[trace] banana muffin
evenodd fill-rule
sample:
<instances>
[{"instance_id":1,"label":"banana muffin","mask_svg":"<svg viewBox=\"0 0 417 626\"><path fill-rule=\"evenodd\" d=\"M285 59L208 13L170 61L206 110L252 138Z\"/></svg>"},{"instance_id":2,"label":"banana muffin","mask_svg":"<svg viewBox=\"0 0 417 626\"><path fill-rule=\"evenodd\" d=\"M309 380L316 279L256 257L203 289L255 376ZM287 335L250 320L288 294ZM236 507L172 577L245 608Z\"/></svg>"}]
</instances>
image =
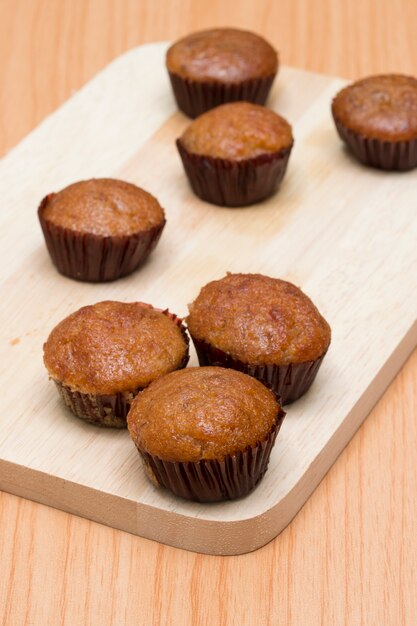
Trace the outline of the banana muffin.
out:
<instances>
[{"instance_id":1,"label":"banana muffin","mask_svg":"<svg viewBox=\"0 0 417 626\"><path fill-rule=\"evenodd\" d=\"M284 176L293 144L293 138L291 126L283 117L265 107L245 102L238 102L220 106L202 115L191 123L177 141L177 146L187 175L193 191L202 199L215 204L225 206L242 206L255 203L273 194Z\"/></svg>"},{"instance_id":2,"label":"banana muffin","mask_svg":"<svg viewBox=\"0 0 417 626\"><path fill-rule=\"evenodd\" d=\"M153 381L168 372L185 367L188 361L188 337L180 319L173 314L140 302L126 303L111 301L105 301L83 307L63 320L53 329L44 345L44 363L66 404L75 415L93 423L120 428L126 426L126 416L133 398Z\"/></svg>"},{"instance_id":3,"label":"banana muffin","mask_svg":"<svg viewBox=\"0 0 417 626\"><path fill-rule=\"evenodd\" d=\"M195 301L189 307L190 312L186 321L198 355L200 365L217 365L234 368L249 374L271 386L284 404L294 401L308 390L314 379L330 344L331 334L330 327L309 298L296 286L286 281L258 274L228 274L223 278L209 283L203 287Z\"/></svg>"},{"instance_id":4,"label":"banana muffin","mask_svg":"<svg viewBox=\"0 0 417 626\"><path fill-rule=\"evenodd\" d=\"M146 474L154 484L166 487L176 494L185 498L202 502L232 499L246 495L258 484L267 469L270 453L282 421L284 414L273 392L254 379L242 373L218 367L196 367L168 374L153 383L135 399L128 415L128 426L130 434L142 458Z\"/></svg>"},{"instance_id":5,"label":"banana muffin","mask_svg":"<svg viewBox=\"0 0 417 626\"><path fill-rule=\"evenodd\" d=\"M278 56L276 51L265 39L254 33L233 28L218 28L193 33L174 43L167 52L166 61L167 68L178 107L188 116L194 118L212 108L224 103L243 100L260 104L265 103L278 69Z\"/></svg>"},{"instance_id":6,"label":"banana muffin","mask_svg":"<svg viewBox=\"0 0 417 626\"><path fill-rule=\"evenodd\" d=\"M332 101L332 113L338 133L341 138L360 161L368 165L385 170L408 170L417 166L417 78L399 74L388 74L372 76L358 81L341 90Z\"/></svg>"},{"instance_id":7,"label":"banana muffin","mask_svg":"<svg viewBox=\"0 0 417 626\"><path fill-rule=\"evenodd\" d=\"M56 193L51 193L43 199L38 211L39 218L49 253L59 272L69 277L85 281L99 282L113 280L130 273L138 267L156 246L165 224L165 214L158 202L152 195L137 186L120 180L104 178L76 182Z\"/></svg>"}]
</instances>

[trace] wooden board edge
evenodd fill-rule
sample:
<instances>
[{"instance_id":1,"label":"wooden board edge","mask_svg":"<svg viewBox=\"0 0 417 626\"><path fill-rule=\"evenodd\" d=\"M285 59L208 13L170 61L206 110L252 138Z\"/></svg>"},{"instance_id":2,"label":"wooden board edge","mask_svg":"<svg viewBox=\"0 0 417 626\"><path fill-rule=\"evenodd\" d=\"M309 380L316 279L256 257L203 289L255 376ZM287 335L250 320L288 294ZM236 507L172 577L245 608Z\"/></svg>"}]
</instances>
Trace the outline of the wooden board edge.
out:
<instances>
[{"instance_id":1,"label":"wooden board edge","mask_svg":"<svg viewBox=\"0 0 417 626\"><path fill-rule=\"evenodd\" d=\"M417 319L413 324L396 348L385 362L339 427L333 434L297 483L268 513L273 516L281 506L291 508L292 514L284 526L279 529L278 534L288 525L312 494L348 444L397 375L403 366L413 353L417 346ZM299 501L299 505L293 504Z\"/></svg>"},{"instance_id":2,"label":"wooden board edge","mask_svg":"<svg viewBox=\"0 0 417 626\"><path fill-rule=\"evenodd\" d=\"M145 49L158 48L162 51L168 48L173 42L169 40L160 40L162 41L149 42L133 47L114 58L91 77L65 100L43 118L22 138L17 143L7 150L4 154L0 154L0 166L6 165L10 161L19 158L19 150L24 150L26 144L33 141L33 136L37 134L49 120L57 114L61 114L76 101L83 96L84 92L91 90L93 84L103 79L107 73L109 69L123 63L140 52L145 54ZM281 71L287 71L315 76L337 81L350 82L347 78L321 72L307 70L290 65L284 64L280 66L277 76L277 81ZM175 107L174 112L178 110Z\"/></svg>"},{"instance_id":3,"label":"wooden board edge","mask_svg":"<svg viewBox=\"0 0 417 626\"><path fill-rule=\"evenodd\" d=\"M295 485L272 507L251 518L232 521L216 520L206 520L160 509L54 476L4 460L0 460L0 488L11 493L135 534L180 548L210 554L228 555L245 553L258 549L278 535L292 519L314 490L364 420L371 409L412 351L417 342L417 327L416 322L382 367L343 422ZM149 46L167 45L163 42L140 46L120 55L35 128L34 132L61 109L67 105L112 65L142 48ZM7 159L24 142L30 138L31 132L3 158ZM154 536L151 528L160 524L158 537ZM288 69L310 74L315 73L288 67ZM126 513L121 521L121 510ZM81 513L81 503L84 509Z\"/></svg>"},{"instance_id":4,"label":"wooden board edge","mask_svg":"<svg viewBox=\"0 0 417 626\"><path fill-rule=\"evenodd\" d=\"M66 99L37 123L28 133L2 155L0 153L0 166L8 164L9 160L12 161L16 158L19 158L19 151L25 149L27 143L31 143L38 132L42 132L44 125L48 123L50 119L57 115L61 115L65 112L67 108L72 106L74 102L83 97L85 91L89 91L97 82L104 79L107 73L110 68L124 62L130 57L141 52L145 53L144 49L155 48L162 48L166 47L171 43L168 41L160 41L156 42L149 42L132 48L117 56L98 71Z\"/></svg>"},{"instance_id":5,"label":"wooden board edge","mask_svg":"<svg viewBox=\"0 0 417 626\"><path fill-rule=\"evenodd\" d=\"M220 522L189 517L133 501L113 494L105 492L11 462L0 459L0 490L119 530L180 549L212 555L232 555L243 554L258 549L274 538L279 531L270 533L265 528L265 516L261 515L254 518L230 522ZM242 538L247 539L243 544Z\"/></svg>"},{"instance_id":6,"label":"wooden board edge","mask_svg":"<svg viewBox=\"0 0 417 626\"><path fill-rule=\"evenodd\" d=\"M275 538L292 520L313 492L412 352L417 342L417 320L375 377L342 424L295 486L272 508L254 517L235 521L216 521L189 517L136 502L55 476L4 460L0 460L0 489L8 492L123 531L178 548L206 554L228 556L248 553L260 548Z\"/></svg>"}]
</instances>

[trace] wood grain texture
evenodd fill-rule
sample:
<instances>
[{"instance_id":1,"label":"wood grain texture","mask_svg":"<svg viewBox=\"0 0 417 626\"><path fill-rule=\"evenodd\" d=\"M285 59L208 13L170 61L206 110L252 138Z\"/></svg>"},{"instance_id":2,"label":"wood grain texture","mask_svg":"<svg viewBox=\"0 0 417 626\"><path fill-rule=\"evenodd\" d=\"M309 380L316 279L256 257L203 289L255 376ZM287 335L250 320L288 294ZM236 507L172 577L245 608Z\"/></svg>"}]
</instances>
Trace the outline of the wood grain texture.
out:
<instances>
[{"instance_id":1,"label":"wood grain texture","mask_svg":"<svg viewBox=\"0 0 417 626\"><path fill-rule=\"evenodd\" d=\"M414 26L417 21L417 4L412 0L356 0L350 3L339 0L321 0L318 8L316 0L258 0L240 0L238 11L235 3L228 0L213 0L209 2L185 0L167 0L157 4L151 0L0 0L0 83L3 87L0 96L0 130L2 152L12 147L49 113L90 79L113 58L132 47L148 42L174 39L193 30L212 26L231 25L255 30L265 35L278 49L283 63L308 70L349 78L356 78L371 72L390 71L416 72L417 39L414 35Z\"/></svg>"},{"instance_id":2,"label":"wood grain texture","mask_svg":"<svg viewBox=\"0 0 417 626\"><path fill-rule=\"evenodd\" d=\"M267 104L292 122L295 141L288 174L276 195L252 208L224 209L202 202L190 191L174 143L189 121L175 109L164 66L167 43L142 45L118 58L0 162L0 195L5 205L0 221L6 234L0 235L3 262L8 261L0 296L4 301L0 324L10 344L4 349L3 413L0 417L0 488L169 545L217 555L239 554L255 550L272 539L291 521L417 344L417 299L409 273L417 264L417 222L412 201L417 172L388 175L360 165L346 153L336 135L328 104L345 81L290 68L282 67ZM165 490L157 490L147 481L127 432L98 429L72 418L47 376L41 359L42 345L55 324L80 306L103 300L144 301L184 316L202 285L229 272L257 272L290 280L304 289L332 326L332 345L310 393L290 406L270 459L268 473L253 493L239 501L205 505L182 501ZM128 180L150 191L166 209L167 229L156 251L141 269L120 281L89 285L60 276L50 261L39 230L35 208L42 197L77 179L103 175ZM18 191L13 183L23 170L28 172ZM22 296L32 289L30 307ZM198 364L192 348L190 364ZM131 85L140 76L140 89ZM20 394L21 387L34 392Z\"/></svg>"},{"instance_id":3,"label":"wood grain texture","mask_svg":"<svg viewBox=\"0 0 417 626\"><path fill-rule=\"evenodd\" d=\"M207 626L212 624L254 626L286 625L415 625L417 572L415 469L417 422L413 416L417 402L417 394L410 383L417 367L417 358L415 354L296 518L277 539L254 553L235 557L213 557L177 550L118 531L6 494L0 494L1 563L0 594L0 623L9 626L55 624L127 625L142 624Z\"/></svg>"},{"instance_id":4,"label":"wood grain texture","mask_svg":"<svg viewBox=\"0 0 417 626\"><path fill-rule=\"evenodd\" d=\"M415 624L416 611L416 473L416 385L417 357L413 357L297 518L277 540L254 554L229 558L197 556L154 544L5 494L0 499L0 559L3 574L0 583L0 622L8 625L56 623L123 624L139 623L172 624L251 623L280 624ZM95 4L86 2L0 1L0 150L2 154L118 53L146 41L174 38L195 27L229 23L248 26L268 36L282 52L283 62L301 67L351 77L384 70L399 69L416 74L417 42L414 34L417 6L412 0L397 2L371 0L307 2L240 2L239 11L223 2L175 2L171 3L104 1ZM111 586L113 593L102 591Z\"/></svg>"}]
</instances>

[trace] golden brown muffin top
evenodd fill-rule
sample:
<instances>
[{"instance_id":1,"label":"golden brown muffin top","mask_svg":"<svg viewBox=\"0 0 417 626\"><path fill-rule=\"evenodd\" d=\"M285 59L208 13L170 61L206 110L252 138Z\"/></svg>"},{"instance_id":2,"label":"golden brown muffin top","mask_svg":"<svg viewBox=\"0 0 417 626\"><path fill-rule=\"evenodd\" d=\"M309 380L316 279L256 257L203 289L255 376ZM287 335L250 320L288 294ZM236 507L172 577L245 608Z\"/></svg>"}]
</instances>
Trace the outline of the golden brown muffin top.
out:
<instances>
[{"instance_id":1,"label":"golden brown muffin top","mask_svg":"<svg viewBox=\"0 0 417 626\"><path fill-rule=\"evenodd\" d=\"M216 158L239 160L254 158L260 155L274 153L290 147L293 143L292 130L290 125L285 119L266 107L246 102L236 102L219 106L201 115L187 127L180 139L181 144L188 152Z\"/></svg>"},{"instance_id":2,"label":"golden brown muffin top","mask_svg":"<svg viewBox=\"0 0 417 626\"><path fill-rule=\"evenodd\" d=\"M166 63L169 71L186 79L203 82L238 83L243 81L275 75L278 68L278 56L276 51L265 39L251 32L232 28L220 28L197 32L189 35L174 43L167 52Z\"/></svg>"},{"instance_id":3,"label":"golden brown muffin top","mask_svg":"<svg viewBox=\"0 0 417 626\"><path fill-rule=\"evenodd\" d=\"M137 186L120 180L103 178L77 182L68 186L57 193L53 193L48 196L43 212L44 218L55 225L85 233L101 236L126 236L160 225L165 219L164 212L156 199L150 194Z\"/></svg>"},{"instance_id":4,"label":"golden brown muffin top","mask_svg":"<svg viewBox=\"0 0 417 626\"><path fill-rule=\"evenodd\" d=\"M332 111L335 119L354 132L359 133L369 138L391 141L403 141L417 138L417 79L413 77L397 74L371 76L358 81L341 90L334 99L332 105Z\"/></svg>"},{"instance_id":5,"label":"golden brown muffin top","mask_svg":"<svg viewBox=\"0 0 417 626\"><path fill-rule=\"evenodd\" d=\"M146 386L153 380L179 367L187 351L187 345L177 324L165 314L144 303L126 303L111 301L105 301L83 307L63 320L53 329L44 345L44 363L51 377L60 381L75 391L84 393L102 395L112 394L123 391L132 391Z\"/></svg>"},{"instance_id":6,"label":"golden brown muffin top","mask_svg":"<svg viewBox=\"0 0 417 626\"><path fill-rule=\"evenodd\" d=\"M222 279L208 283L200 292L197 298L189 307L190 313L187 319L188 328L192 336L213 346L248 364L269 364L284 365L315 360L323 355L329 346L331 334L329 326L312 302L299 288L286 281L257 274L229 274Z\"/></svg>"},{"instance_id":7,"label":"golden brown muffin top","mask_svg":"<svg viewBox=\"0 0 417 626\"><path fill-rule=\"evenodd\" d=\"M132 438L139 449L166 461L193 462L205 459L222 459L266 439L272 428L283 413L273 393L261 383L248 375L233 370L217 367L196 367L174 372L154 382L134 400L127 418L128 426Z\"/></svg>"}]
</instances>

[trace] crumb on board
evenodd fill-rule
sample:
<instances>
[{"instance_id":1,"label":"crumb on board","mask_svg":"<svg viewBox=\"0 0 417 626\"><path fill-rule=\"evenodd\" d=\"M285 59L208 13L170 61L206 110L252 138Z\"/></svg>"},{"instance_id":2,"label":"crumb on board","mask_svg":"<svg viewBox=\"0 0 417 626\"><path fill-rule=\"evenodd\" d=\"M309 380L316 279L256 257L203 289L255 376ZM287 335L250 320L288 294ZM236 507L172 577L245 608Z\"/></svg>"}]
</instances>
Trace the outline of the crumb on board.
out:
<instances>
[{"instance_id":1,"label":"crumb on board","mask_svg":"<svg viewBox=\"0 0 417 626\"><path fill-rule=\"evenodd\" d=\"M9 343L12 346L14 346L20 343L20 337L16 337L16 338L10 340Z\"/></svg>"}]
</instances>

